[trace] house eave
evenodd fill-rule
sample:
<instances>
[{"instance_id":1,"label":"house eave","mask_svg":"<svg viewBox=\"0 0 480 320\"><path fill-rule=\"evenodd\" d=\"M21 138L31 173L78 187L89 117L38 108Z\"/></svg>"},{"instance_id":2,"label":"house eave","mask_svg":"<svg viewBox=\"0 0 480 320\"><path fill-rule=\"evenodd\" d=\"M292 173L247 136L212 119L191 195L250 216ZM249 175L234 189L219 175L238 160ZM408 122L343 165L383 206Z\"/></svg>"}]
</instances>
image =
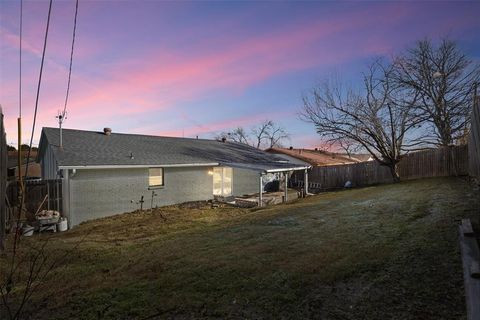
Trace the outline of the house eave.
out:
<instances>
[{"instance_id":1,"label":"house eave","mask_svg":"<svg viewBox=\"0 0 480 320\"><path fill-rule=\"evenodd\" d=\"M60 165L58 169L66 169L64 170L73 169L120 169L143 168L152 168L159 167L166 168L171 167L175 168L176 167L205 167L218 166L220 163L192 163L188 164L166 164L144 165L85 165L81 166L77 165L70 166L66 165Z\"/></svg>"},{"instance_id":2,"label":"house eave","mask_svg":"<svg viewBox=\"0 0 480 320\"><path fill-rule=\"evenodd\" d=\"M284 172L292 171L307 170L312 168L312 166L296 166L298 167L285 168L277 169L273 169L265 170L265 173L269 173Z\"/></svg>"}]
</instances>

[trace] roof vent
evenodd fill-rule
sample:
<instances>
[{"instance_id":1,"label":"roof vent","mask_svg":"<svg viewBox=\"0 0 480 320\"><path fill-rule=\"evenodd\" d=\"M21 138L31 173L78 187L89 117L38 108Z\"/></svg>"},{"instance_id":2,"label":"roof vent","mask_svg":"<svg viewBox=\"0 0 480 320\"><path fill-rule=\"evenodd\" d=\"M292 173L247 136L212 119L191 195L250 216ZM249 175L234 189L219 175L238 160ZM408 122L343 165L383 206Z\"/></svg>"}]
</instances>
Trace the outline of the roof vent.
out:
<instances>
[{"instance_id":1,"label":"roof vent","mask_svg":"<svg viewBox=\"0 0 480 320\"><path fill-rule=\"evenodd\" d=\"M103 129L104 134L107 135L111 135L112 130L111 128L107 128L107 127Z\"/></svg>"}]
</instances>

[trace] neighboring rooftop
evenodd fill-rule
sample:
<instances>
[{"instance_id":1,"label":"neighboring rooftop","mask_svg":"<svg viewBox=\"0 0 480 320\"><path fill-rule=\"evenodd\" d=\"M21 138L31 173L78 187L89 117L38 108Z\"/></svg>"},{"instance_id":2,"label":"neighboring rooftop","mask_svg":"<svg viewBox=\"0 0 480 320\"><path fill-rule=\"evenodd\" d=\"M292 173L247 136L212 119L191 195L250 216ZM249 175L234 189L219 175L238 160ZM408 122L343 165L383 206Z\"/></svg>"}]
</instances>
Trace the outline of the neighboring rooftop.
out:
<instances>
[{"instance_id":1,"label":"neighboring rooftop","mask_svg":"<svg viewBox=\"0 0 480 320\"><path fill-rule=\"evenodd\" d=\"M18 166L18 151L8 151L7 162L7 168L12 168ZM35 159L37 155L37 151L36 150L32 150L30 154L30 158L29 163L35 162ZM28 151L22 151L21 156L22 154L22 164L26 164L27 163L27 159L26 158L28 154Z\"/></svg>"},{"instance_id":2,"label":"neighboring rooftop","mask_svg":"<svg viewBox=\"0 0 480 320\"><path fill-rule=\"evenodd\" d=\"M353 155L350 157L345 154L335 153L319 150L306 149L284 148L271 148L265 151L274 154L281 154L296 158L308 163L314 166L322 166L335 165L356 163L364 161L368 161L370 157L367 155Z\"/></svg>"},{"instance_id":3,"label":"neighboring rooftop","mask_svg":"<svg viewBox=\"0 0 480 320\"><path fill-rule=\"evenodd\" d=\"M59 167L90 166L108 166L163 165L211 164L215 163L260 170L299 167L298 164L290 163L284 159L244 144L229 141L225 142L214 140L187 138L166 137L158 136L88 131L69 129L62 129L63 148L59 148L59 128L43 128L39 149L39 158L41 158L47 144L51 146Z\"/></svg>"}]
</instances>

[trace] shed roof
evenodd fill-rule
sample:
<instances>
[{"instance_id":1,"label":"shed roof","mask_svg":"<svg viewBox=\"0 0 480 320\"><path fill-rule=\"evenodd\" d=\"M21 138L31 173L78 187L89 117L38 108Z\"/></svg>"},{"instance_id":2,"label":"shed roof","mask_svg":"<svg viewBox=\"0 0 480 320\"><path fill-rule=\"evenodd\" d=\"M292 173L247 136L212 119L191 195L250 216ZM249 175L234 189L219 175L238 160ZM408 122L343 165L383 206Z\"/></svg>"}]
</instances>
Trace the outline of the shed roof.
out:
<instances>
[{"instance_id":1,"label":"shed roof","mask_svg":"<svg viewBox=\"0 0 480 320\"><path fill-rule=\"evenodd\" d=\"M39 159L41 158L47 145L51 146L59 168L104 167L122 167L200 165L223 165L243 167L263 172L274 170L299 170L306 167L288 162L281 158L263 151L244 144L233 142L223 142L215 140L169 137L146 135L115 133L108 135L101 132L67 129L62 130L63 149L59 147L59 129L45 127L42 131L39 149Z\"/></svg>"}]
</instances>

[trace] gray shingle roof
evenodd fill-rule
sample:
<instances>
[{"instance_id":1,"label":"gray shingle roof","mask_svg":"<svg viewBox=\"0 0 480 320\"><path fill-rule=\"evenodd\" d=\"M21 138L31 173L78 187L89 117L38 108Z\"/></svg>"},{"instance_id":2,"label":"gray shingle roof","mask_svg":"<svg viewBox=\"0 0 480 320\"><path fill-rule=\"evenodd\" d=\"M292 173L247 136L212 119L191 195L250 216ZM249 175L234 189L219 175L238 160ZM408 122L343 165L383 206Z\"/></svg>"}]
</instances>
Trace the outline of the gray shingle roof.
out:
<instances>
[{"instance_id":1,"label":"gray shingle roof","mask_svg":"<svg viewBox=\"0 0 480 320\"><path fill-rule=\"evenodd\" d=\"M233 142L224 142L213 140L154 136L133 134L113 133L108 136L101 132L66 129L62 129L63 149L59 149L59 128L43 128L40 144L40 158L45 146L49 144L53 150L58 166L91 166L116 165L120 166L129 165L174 165L218 163L222 165L234 164L245 165L253 167L278 169L296 167L298 164L286 163L284 159L247 145Z\"/></svg>"}]
</instances>

